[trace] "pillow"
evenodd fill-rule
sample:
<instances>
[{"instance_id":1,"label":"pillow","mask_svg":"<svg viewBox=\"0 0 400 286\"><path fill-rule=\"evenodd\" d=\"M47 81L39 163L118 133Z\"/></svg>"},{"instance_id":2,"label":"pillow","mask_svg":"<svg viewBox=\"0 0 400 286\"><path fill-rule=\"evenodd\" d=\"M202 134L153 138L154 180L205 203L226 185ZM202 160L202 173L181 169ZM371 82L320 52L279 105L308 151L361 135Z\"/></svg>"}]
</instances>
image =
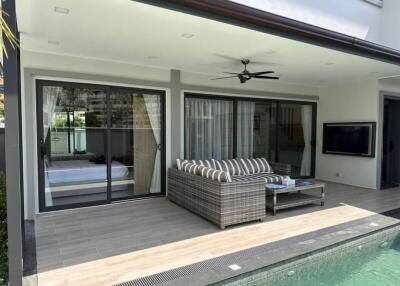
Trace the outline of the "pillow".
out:
<instances>
[{"instance_id":1,"label":"pillow","mask_svg":"<svg viewBox=\"0 0 400 286\"><path fill-rule=\"evenodd\" d=\"M215 167L215 169L220 170L225 172L229 172L230 176L243 175L245 174L245 172L240 164L237 159L221 160L217 160L213 159Z\"/></svg>"},{"instance_id":2,"label":"pillow","mask_svg":"<svg viewBox=\"0 0 400 286\"><path fill-rule=\"evenodd\" d=\"M202 166L198 165L197 165L186 161L181 164L181 170L188 173L196 175L197 173L197 169Z\"/></svg>"},{"instance_id":3,"label":"pillow","mask_svg":"<svg viewBox=\"0 0 400 286\"><path fill-rule=\"evenodd\" d=\"M267 160L263 157L261 158L254 158L242 159L244 158L239 159L239 161L244 170L246 174L267 173L273 173L273 171L270 165Z\"/></svg>"},{"instance_id":4,"label":"pillow","mask_svg":"<svg viewBox=\"0 0 400 286\"><path fill-rule=\"evenodd\" d=\"M199 166L197 169L197 175L213 180L220 182L232 182L231 176L230 176L229 172L225 172L220 170L218 170L204 166Z\"/></svg>"},{"instance_id":5,"label":"pillow","mask_svg":"<svg viewBox=\"0 0 400 286\"><path fill-rule=\"evenodd\" d=\"M210 168L215 168L214 162L211 160L192 160L180 159L176 159L176 163L177 167L178 170L182 170L182 164L186 162L187 162L198 165L202 166L206 166Z\"/></svg>"}]
</instances>

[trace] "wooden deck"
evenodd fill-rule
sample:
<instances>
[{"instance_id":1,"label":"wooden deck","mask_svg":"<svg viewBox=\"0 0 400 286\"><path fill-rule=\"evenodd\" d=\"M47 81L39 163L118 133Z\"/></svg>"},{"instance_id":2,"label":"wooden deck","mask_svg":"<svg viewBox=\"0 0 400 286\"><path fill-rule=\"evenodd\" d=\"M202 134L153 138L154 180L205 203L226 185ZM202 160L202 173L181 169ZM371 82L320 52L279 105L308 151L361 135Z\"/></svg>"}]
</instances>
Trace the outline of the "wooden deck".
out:
<instances>
[{"instance_id":1,"label":"wooden deck","mask_svg":"<svg viewBox=\"0 0 400 286\"><path fill-rule=\"evenodd\" d=\"M205 260L306 233L367 217L381 212L400 207L400 189L393 189L381 192L335 184L327 184L327 195L325 207L313 206L278 212L276 217L269 216L266 222L241 225L221 231L217 227L197 216L175 205L164 198L151 199L106 206L67 211L39 216L36 221L37 258L38 270L38 286L61 285L112 285Z\"/></svg>"}]
</instances>

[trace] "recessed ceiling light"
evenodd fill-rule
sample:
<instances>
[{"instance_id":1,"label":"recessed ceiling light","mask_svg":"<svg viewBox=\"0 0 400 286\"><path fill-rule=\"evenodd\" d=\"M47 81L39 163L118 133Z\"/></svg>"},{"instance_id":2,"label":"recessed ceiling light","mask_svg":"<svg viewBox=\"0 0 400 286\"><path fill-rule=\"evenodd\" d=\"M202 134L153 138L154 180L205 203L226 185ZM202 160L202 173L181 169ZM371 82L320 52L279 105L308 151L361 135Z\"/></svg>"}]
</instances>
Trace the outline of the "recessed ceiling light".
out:
<instances>
[{"instance_id":1,"label":"recessed ceiling light","mask_svg":"<svg viewBox=\"0 0 400 286\"><path fill-rule=\"evenodd\" d=\"M149 58L147 59L158 59L158 56L153 55L151 55L147 57Z\"/></svg>"},{"instance_id":2,"label":"recessed ceiling light","mask_svg":"<svg viewBox=\"0 0 400 286\"><path fill-rule=\"evenodd\" d=\"M326 62L325 65L330 66L334 65L336 63L332 62Z\"/></svg>"},{"instance_id":3,"label":"recessed ceiling light","mask_svg":"<svg viewBox=\"0 0 400 286\"><path fill-rule=\"evenodd\" d=\"M59 41L53 40L48 40L48 44L54 45L58 45L61 43Z\"/></svg>"},{"instance_id":4,"label":"recessed ceiling light","mask_svg":"<svg viewBox=\"0 0 400 286\"><path fill-rule=\"evenodd\" d=\"M71 11L67 8L60 7L56 6L55 8L54 6L54 11L58 13L65 14L69 14L69 11Z\"/></svg>"},{"instance_id":5,"label":"recessed ceiling light","mask_svg":"<svg viewBox=\"0 0 400 286\"><path fill-rule=\"evenodd\" d=\"M186 38L193 38L194 36L194 34L188 33L183 33L181 36L181 37Z\"/></svg>"}]
</instances>

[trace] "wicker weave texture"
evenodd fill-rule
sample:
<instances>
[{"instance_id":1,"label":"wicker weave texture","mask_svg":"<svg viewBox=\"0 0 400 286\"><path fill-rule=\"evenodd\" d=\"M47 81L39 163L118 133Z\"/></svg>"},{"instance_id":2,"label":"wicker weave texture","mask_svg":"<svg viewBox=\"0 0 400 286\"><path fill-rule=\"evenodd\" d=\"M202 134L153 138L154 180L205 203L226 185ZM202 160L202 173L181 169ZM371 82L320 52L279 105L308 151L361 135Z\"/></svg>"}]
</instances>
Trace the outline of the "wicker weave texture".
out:
<instances>
[{"instance_id":1,"label":"wicker weave texture","mask_svg":"<svg viewBox=\"0 0 400 286\"><path fill-rule=\"evenodd\" d=\"M265 219L265 182L261 179L242 182L237 182L223 183L215 181L199 176L191 174L172 168L168 170L168 198L177 204L195 213L216 224L221 228L225 228L226 226L251 221Z\"/></svg>"}]
</instances>

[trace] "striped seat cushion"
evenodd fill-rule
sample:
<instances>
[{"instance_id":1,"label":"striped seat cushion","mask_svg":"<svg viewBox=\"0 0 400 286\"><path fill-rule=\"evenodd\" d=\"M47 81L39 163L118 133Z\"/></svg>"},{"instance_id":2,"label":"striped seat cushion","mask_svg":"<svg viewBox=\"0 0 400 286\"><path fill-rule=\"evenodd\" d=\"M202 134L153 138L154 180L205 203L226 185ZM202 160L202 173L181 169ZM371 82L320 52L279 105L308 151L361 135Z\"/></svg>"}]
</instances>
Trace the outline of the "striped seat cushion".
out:
<instances>
[{"instance_id":1,"label":"striped seat cushion","mask_svg":"<svg viewBox=\"0 0 400 286\"><path fill-rule=\"evenodd\" d=\"M215 169L227 172L232 176L240 175L244 175L245 173L242 167L238 161L237 159L223 160L217 160L213 159L213 162L215 166Z\"/></svg>"},{"instance_id":2,"label":"striped seat cushion","mask_svg":"<svg viewBox=\"0 0 400 286\"><path fill-rule=\"evenodd\" d=\"M257 174L252 174L240 176L236 176L232 177L232 182L240 182L249 181L257 179L264 179L265 183L271 183L282 184L282 179L283 181L284 176L279 175L272 173L261 173Z\"/></svg>"},{"instance_id":3,"label":"striped seat cushion","mask_svg":"<svg viewBox=\"0 0 400 286\"><path fill-rule=\"evenodd\" d=\"M186 161L181 164L181 170L188 173L192 174L197 175L197 172L198 168L202 167L202 166L191 163Z\"/></svg>"},{"instance_id":4,"label":"striped seat cushion","mask_svg":"<svg viewBox=\"0 0 400 286\"><path fill-rule=\"evenodd\" d=\"M182 170L182 164L186 162L192 163L193 164L202 166L206 166L210 168L215 168L214 162L211 160L192 160L180 159L176 159L176 165L178 170Z\"/></svg>"},{"instance_id":5,"label":"striped seat cushion","mask_svg":"<svg viewBox=\"0 0 400 286\"><path fill-rule=\"evenodd\" d=\"M268 162L265 158L249 158L245 159L241 158L242 159L238 159L241 165L244 170L245 174L269 173L273 173L273 172L272 168Z\"/></svg>"},{"instance_id":6,"label":"striped seat cushion","mask_svg":"<svg viewBox=\"0 0 400 286\"><path fill-rule=\"evenodd\" d=\"M230 172L226 172L219 170L218 170L204 166L199 166L197 169L197 175L213 180L220 182L232 182L232 179L229 173Z\"/></svg>"}]
</instances>

